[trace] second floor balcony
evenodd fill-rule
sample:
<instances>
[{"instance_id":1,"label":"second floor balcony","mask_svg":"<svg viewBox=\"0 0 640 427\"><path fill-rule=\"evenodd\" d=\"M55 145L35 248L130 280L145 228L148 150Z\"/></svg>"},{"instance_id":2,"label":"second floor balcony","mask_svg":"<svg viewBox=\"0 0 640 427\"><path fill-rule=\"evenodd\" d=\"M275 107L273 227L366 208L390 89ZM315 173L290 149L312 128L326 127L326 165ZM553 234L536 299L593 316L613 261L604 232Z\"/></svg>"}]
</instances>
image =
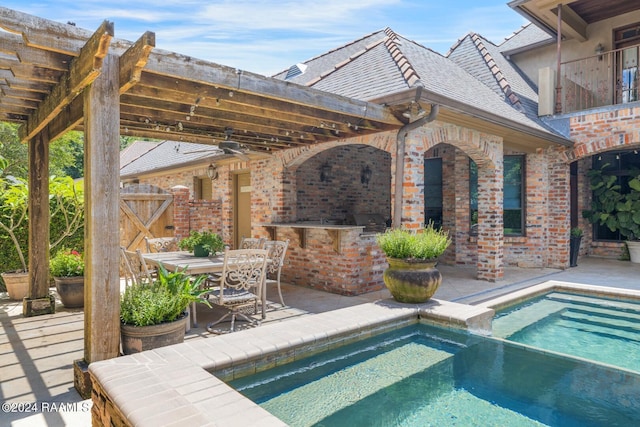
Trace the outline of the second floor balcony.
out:
<instances>
[{"instance_id":1,"label":"second floor balcony","mask_svg":"<svg viewBox=\"0 0 640 427\"><path fill-rule=\"evenodd\" d=\"M638 63L640 44L605 52L599 52L595 55L585 58L564 62L560 66L560 90L556 90L556 101L555 114L564 114L599 107L628 103L639 100L640 74L638 68Z\"/></svg>"}]
</instances>

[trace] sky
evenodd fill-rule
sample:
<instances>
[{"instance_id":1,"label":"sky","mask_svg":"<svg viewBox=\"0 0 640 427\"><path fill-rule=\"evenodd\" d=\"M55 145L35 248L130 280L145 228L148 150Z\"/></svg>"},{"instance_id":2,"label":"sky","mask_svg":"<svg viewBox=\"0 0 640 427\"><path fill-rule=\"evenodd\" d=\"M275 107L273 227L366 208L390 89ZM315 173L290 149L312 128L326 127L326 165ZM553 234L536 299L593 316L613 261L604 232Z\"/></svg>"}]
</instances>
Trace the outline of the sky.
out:
<instances>
[{"instance_id":1,"label":"sky","mask_svg":"<svg viewBox=\"0 0 640 427\"><path fill-rule=\"evenodd\" d=\"M359 0L190 0L184 1L150 0L109 1L99 0L3 0L1 6L62 23L73 22L79 27L92 31L96 30L105 19L114 22L115 38L135 41L146 31L156 32L156 47L243 70L269 76L379 30L389 27L398 34L444 55L457 40L470 32L478 33L497 45L528 22L523 17L507 6L508 0Z\"/></svg>"}]
</instances>

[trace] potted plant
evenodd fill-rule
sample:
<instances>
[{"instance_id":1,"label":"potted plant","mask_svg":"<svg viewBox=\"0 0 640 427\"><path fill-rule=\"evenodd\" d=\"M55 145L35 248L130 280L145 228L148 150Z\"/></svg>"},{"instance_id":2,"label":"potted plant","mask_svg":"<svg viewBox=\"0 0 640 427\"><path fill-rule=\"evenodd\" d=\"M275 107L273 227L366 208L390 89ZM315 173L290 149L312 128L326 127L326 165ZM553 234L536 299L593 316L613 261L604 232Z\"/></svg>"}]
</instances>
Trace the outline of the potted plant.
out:
<instances>
[{"instance_id":1,"label":"potted plant","mask_svg":"<svg viewBox=\"0 0 640 427\"><path fill-rule=\"evenodd\" d=\"M207 276L192 277L181 270L170 272L160 264L158 268L157 277L150 283L135 283L127 287L121 296L120 305L121 331L121 341L124 354L129 354L178 343L183 342L188 317L187 312L188 306L193 302L199 302L209 305L203 294L209 291L201 289L201 285Z\"/></svg>"},{"instance_id":2,"label":"potted plant","mask_svg":"<svg viewBox=\"0 0 640 427\"><path fill-rule=\"evenodd\" d=\"M573 227L570 232L570 267L574 267L577 266L577 261L580 249L581 240L583 235L583 230L579 227Z\"/></svg>"},{"instance_id":3,"label":"potted plant","mask_svg":"<svg viewBox=\"0 0 640 427\"><path fill-rule=\"evenodd\" d=\"M441 229L435 229L431 222L424 228L414 232L406 229L392 229L376 236L376 240L388 259L389 267L384 272L382 279L396 301L408 303L419 303L427 301L434 295L442 280L442 276L436 266L438 257L442 255L451 243L448 233Z\"/></svg>"},{"instance_id":4,"label":"potted plant","mask_svg":"<svg viewBox=\"0 0 640 427\"><path fill-rule=\"evenodd\" d=\"M2 278L10 298L16 300L21 300L27 296L29 288L28 269L25 253L25 248L28 243L26 230L28 218L28 186L25 180L16 178L8 179L0 179L0 233L4 239L9 241L18 257L17 262L20 268L7 271L2 273ZM54 177L50 180L49 191L51 198L50 216L52 232L57 237L50 242L50 248L53 249L80 230L84 224L84 215L82 189L82 185L74 182L72 178L68 177Z\"/></svg>"},{"instance_id":5,"label":"potted plant","mask_svg":"<svg viewBox=\"0 0 640 427\"><path fill-rule=\"evenodd\" d=\"M222 239L218 234L208 231L201 231L192 230L189 236L182 239L179 243L180 249L194 252L194 256L199 257L205 257L213 253L224 251L224 243Z\"/></svg>"},{"instance_id":6,"label":"potted plant","mask_svg":"<svg viewBox=\"0 0 640 427\"><path fill-rule=\"evenodd\" d=\"M84 260L82 254L77 251L64 249L59 251L50 261L50 273L53 277L57 292L63 305L68 308L79 308L84 306Z\"/></svg>"},{"instance_id":7,"label":"potted plant","mask_svg":"<svg viewBox=\"0 0 640 427\"><path fill-rule=\"evenodd\" d=\"M631 178L627 181L628 191L623 192L622 187L618 182L617 176L606 173L607 163L599 169L592 169L587 173L590 180L590 185L593 195L590 210L583 211L583 216L593 223L607 226L612 232L618 232L625 238L631 261L640 264L640 170L636 169L631 172Z\"/></svg>"}]
</instances>

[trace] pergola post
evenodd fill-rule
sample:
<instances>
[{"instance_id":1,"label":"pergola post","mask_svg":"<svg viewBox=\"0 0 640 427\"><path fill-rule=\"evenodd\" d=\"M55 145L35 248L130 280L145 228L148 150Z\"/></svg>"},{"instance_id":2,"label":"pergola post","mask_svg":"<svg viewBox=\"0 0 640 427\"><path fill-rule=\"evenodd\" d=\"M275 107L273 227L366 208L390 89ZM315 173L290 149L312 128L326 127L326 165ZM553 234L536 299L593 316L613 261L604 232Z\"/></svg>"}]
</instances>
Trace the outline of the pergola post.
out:
<instances>
[{"instance_id":1,"label":"pergola post","mask_svg":"<svg viewBox=\"0 0 640 427\"><path fill-rule=\"evenodd\" d=\"M85 273L84 360L75 361L75 388L84 396L90 396L91 385L86 368L89 363L117 357L119 353L120 332L119 307L120 286L119 267L119 124L120 116L119 93L119 57L110 54L105 57L100 76L84 90L85 175Z\"/></svg>"},{"instance_id":2,"label":"pergola post","mask_svg":"<svg viewBox=\"0 0 640 427\"><path fill-rule=\"evenodd\" d=\"M55 313L55 300L49 291L49 255L50 219L49 196L49 135L46 128L28 141L29 170L28 175L29 198L28 202L29 222L29 235L28 240L29 252L28 256L29 286L28 296L23 300L23 316L31 316Z\"/></svg>"}]
</instances>

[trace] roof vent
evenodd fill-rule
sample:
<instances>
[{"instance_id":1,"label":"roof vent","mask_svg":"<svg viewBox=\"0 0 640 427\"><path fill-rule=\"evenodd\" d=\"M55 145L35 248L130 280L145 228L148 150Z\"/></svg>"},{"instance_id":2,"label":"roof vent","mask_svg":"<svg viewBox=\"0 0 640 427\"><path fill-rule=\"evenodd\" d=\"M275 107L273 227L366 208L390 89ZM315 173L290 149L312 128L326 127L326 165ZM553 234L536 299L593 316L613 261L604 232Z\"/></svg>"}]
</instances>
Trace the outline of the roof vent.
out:
<instances>
[{"instance_id":1,"label":"roof vent","mask_svg":"<svg viewBox=\"0 0 640 427\"><path fill-rule=\"evenodd\" d=\"M284 80L288 80L302 74L306 71L307 67L307 65L302 63L298 63L290 67Z\"/></svg>"}]
</instances>

